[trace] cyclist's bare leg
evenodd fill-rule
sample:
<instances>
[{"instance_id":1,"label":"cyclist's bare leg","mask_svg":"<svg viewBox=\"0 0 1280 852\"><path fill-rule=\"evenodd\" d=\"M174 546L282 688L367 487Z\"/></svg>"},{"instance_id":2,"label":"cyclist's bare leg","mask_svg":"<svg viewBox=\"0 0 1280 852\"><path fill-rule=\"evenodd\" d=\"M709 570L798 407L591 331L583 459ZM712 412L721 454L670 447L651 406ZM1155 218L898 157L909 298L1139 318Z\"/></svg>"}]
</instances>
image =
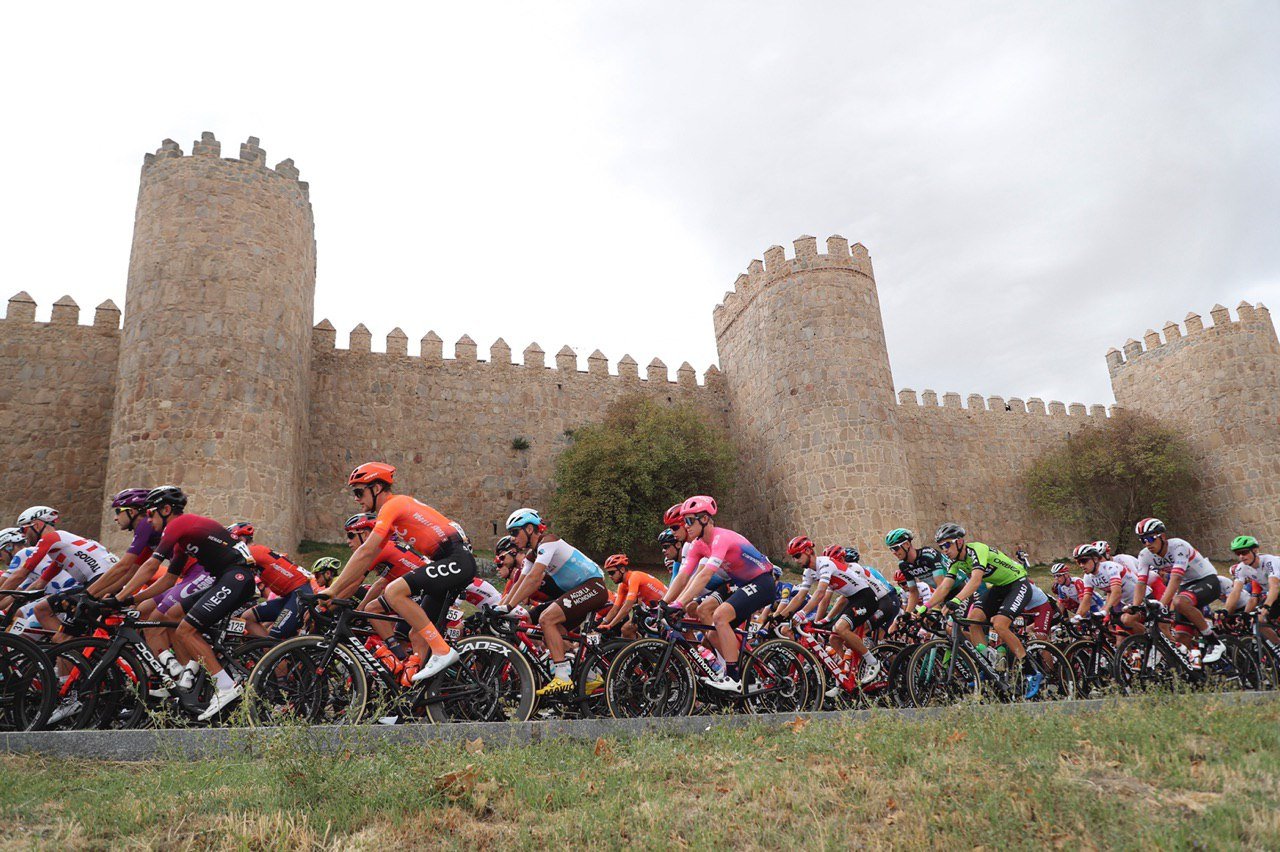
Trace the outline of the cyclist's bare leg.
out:
<instances>
[{"instance_id":1,"label":"cyclist's bare leg","mask_svg":"<svg viewBox=\"0 0 1280 852\"><path fill-rule=\"evenodd\" d=\"M865 656L867 652L867 648L863 640L855 631L848 627L847 622L841 620L836 623L833 629L833 639L838 638L841 644L845 644L861 657Z\"/></svg>"},{"instance_id":2,"label":"cyclist's bare leg","mask_svg":"<svg viewBox=\"0 0 1280 852\"><path fill-rule=\"evenodd\" d=\"M430 644L421 632L427 629L437 629L425 612L414 599L403 577L389 584L384 593L384 598L397 615L405 619L410 625L410 641L414 652L425 662L432 654Z\"/></svg>"},{"instance_id":3,"label":"cyclist's bare leg","mask_svg":"<svg viewBox=\"0 0 1280 852\"><path fill-rule=\"evenodd\" d=\"M727 664L737 664L739 656L739 647L738 638L731 625L737 616L733 607L727 603L717 606L710 620L714 628L709 637Z\"/></svg>"},{"instance_id":4,"label":"cyclist's bare leg","mask_svg":"<svg viewBox=\"0 0 1280 852\"><path fill-rule=\"evenodd\" d=\"M1021 660L1025 655L1026 651L1021 641L1011 628L1012 620L1008 615L998 614L991 619L992 625L1003 642L1016 659Z\"/></svg>"},{"instance_id":5,"label":"cyclist's bare leg","mask_svg":"<svg viewBox=\"0 0 1280 852\"><path fill-rule=\"evenodd\" d=\"M177 629L177 639L182 642L191 654L203 664L211 676L215 676L221 672L223 668L212 648L200 633L197 627L184 619Z\"/></svg>"},{"instance_id":6,"label":"cyclist's bare leg","mask_svg":"<svg viewBox=\"0 0 1280 852\"><path fill-rule=\"evenodd\" d=\"M981 624L977 624L969 626L969 637L972 644L976 646L985 644L986 638L986 631ZM967 618L984 623L988 620L985 612L975 607L970 610Z\"/></svg>"},{"instance_id":7,"label":"cyclist's bare leg","mask_svg":"<svg viewBox=\"0 0 1280 852\"><path fill-rule=\"evenodd\" d=\"M539 618L539 625L543 629L545 645L553 663L564 663L566 655L566 640L564 628L565 615L559 604L552 604L543 611Z\"/></svg>"}]
</instances>

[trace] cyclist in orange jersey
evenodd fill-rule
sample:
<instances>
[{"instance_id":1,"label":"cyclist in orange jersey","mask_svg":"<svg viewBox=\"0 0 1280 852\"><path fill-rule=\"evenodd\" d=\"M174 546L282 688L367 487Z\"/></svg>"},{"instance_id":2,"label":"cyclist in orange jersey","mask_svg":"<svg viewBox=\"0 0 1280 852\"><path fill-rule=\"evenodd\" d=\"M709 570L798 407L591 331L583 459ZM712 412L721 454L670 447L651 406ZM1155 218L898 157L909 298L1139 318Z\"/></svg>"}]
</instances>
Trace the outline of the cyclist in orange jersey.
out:
<instances>
[{"instance_id":1,"label":"cyclist in orange jersey","mask_svg":"<svg viewBox=\"0 0 1280 852\"><path fill-rule=\"evenodd\" d=\"M330 590L346 588L354 579L363 578L373 566L376 558L393 534L404 544L428 560L425 564L388 584L384 596L385 601L411 625L410 640L420 659L430 658L412 679L415 683L428 679L458 661L460 655L447 642L437 627L445 622L448 609L476 575L476 563L460 529L435 509L407 495L394 495L391 490L395 468L385 463L369 462L356 467L347 480L354 497L364 511L378 513L374 529L356 550L340 574L322 595L330 596ZM419 596L424 597L425 609L413 599Z\"/></svg>"},{"instance_id":2,"label":"cyclist in orange jersey","mask_svg":"<svg viewBox=\"0 0 1280 852\"><path fill-rule=\"evenodd\" d=\"M662 600L666 590L665 584L645 572L631 569L626 554L616 554L607 558L602 569L617 586L612 605L599 627L602 631L620 625L622 635L627 638L636 638L637 632L630 620L631 612L639 601L652 605Z\"/></svg>"}]
</instances>

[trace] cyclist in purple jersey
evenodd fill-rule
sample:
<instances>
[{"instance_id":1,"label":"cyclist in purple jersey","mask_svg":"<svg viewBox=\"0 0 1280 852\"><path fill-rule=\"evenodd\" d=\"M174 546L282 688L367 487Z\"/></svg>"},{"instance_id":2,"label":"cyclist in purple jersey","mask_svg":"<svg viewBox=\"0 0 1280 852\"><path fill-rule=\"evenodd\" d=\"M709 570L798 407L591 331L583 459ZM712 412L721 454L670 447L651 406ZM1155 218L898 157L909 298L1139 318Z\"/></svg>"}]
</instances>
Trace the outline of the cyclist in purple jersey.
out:
<instances>
[{"instance_id":1,"label":"cyclist in purple jersey","mask_svg":"<svg viewBox=\"0 0 1280 852\"><path fill-rule=\"evenodd\" d=\"M122 490L114 495L111 502L115 523L120 530L133 533L131 543L120 561L89 586L88 592L96 598L119 592L134 575L141 564L147 561L160 539L160 532L154 529L146 517L143 508L148 490L133 488Z\"/></svg>"}]
</instances>

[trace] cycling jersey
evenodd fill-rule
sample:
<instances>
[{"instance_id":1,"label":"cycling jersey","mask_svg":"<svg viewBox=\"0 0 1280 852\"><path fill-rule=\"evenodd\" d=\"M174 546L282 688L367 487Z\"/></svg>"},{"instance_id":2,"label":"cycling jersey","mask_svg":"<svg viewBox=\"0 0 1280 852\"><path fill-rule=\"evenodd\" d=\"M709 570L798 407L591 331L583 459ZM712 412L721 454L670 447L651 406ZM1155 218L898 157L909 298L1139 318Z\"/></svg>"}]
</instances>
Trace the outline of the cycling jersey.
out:
<instances>
[{"instance_id":1,"label":"cycling jersey","mask_svg":"<svg viewBox=\"0 0 1280 852\"><path fill-rule=\"evenodd\" d=\"M864 571L879 581L885 586L892 589L894 585L877 569L868 565L863 565L860 563L855 563L860 565Z\"/></svg>"},{"instance_id":2,"label":"cycling jersey","mask_svg":"<svg viewBox=\"0 0 1280 852\"><path fill-rule=\"evenodd\" d=\"M560 538L553 541L545 541L538 546L535 563L545 566L546 571L560 590L567 591L574 589L591 579L599 579L603 582L603 573L597 564L580 551Z\"/></svg>"},{"instance_id":3,"label":"cycling jersey","mask_svg":"<svg viewBox=\"0 0 1280 852\"><path fill-rule=\"evenodd\" d=\"M462 541L461 534L451 521L433 508L407 495L395 495L388 499L379 511L373 533L389 540L393 532L402 542L426 557L433 560L445 550L445 542L452 540Z\"/></svg>"},{"instance_id":4,"label":"cycling jersey","mask_svg":"<svg viewBox=\"0 0 1280 852\"><path fill-rule=\"evenodd\" d=\"M1182 575L1182 582L1188 583L1218 574L1216 570L1207 558L1198 552L1187 542L1179 538L1169 538L1166 543L1165 554L1160 556L1145 548L1139 553L1137 579L1144 582L1153 570L1162 575Z\"/></svg>"},{"instance_id":5,"label":"cycling jersey","mask_svg":"<svg viewBox=\"0 0 1280 852\"><path fill-rule=\"evenodd\" d=\"M1121 604L1126 604L1132 601L1135 593L1137 581L1136 575L1126 567L1118 562L1108 560L1099 562L1094 572L1085 574L1083 578L1084 585L1089 589L1102 595L1105 599L1109 597L1111 589L1117 586L1121 587Z\"/></svg>"},{"instance_id":6,"label":"cycling jersey","mask_svg":"<svg viewBox=\"0 0 1280 852\"><path fill-rule=\"evenodd\" d=\"M937 581L946 574L949 563L945 556L933 548L923 547L918 550L915 561L900 560L899 567L906 579L905 585L909 591L918 584L932 588L936 587Z\"/></svg>"},{"instance_id":7,"label":"cycling jersey","mask_svg":"<svg viewBox=\"0 0 1280 852\"><path fill-rule=\"evenodd\" d=\"M116 563L117 559L100 543L74 534L49 527L44 532L36 544L33 552L23 563L24 568L33 569L37 566L43 566L39 579L47 583L64 571L81 584L86 586Z\"/></svg>"},{"instance_id":8,"label":"cycling jersey","mask_svg":"<svg viewBox=\"0 0 1280 852\"><path fill-rule=\"evenodd\" d=\"M1028 609L1036 608L1051 603L1046 593L1041 589L1032 581L1028 581L1030 588L1028 600L1026 607Z\"/></svg>"},{"instance_id":9,"label":"cycling jersey","mask_svg":"<svg viewBox=\"0 0 1280 852\"><path fill-rule=\"evenodd\" d=\"M648 604L652 604L662 600L667 590L665 585L655 578L644 572L631 570L626 573L624 583L619 585L615 593L614 606L620 606L627 601L641 601Z\"/></svg>"},{"instance_id":10,"label":"cycling jersey","mask_svg":"<svg viewBox=\"0 0 1280 852\"><path fill-rule=\"evenodd\" d=\"M1234 580L1245 581L1245 592L1265 596L1269 590L1269 583L1271 578L1280 579L1280 558L1272 555L1257 554L1254 566L1249 566L1240 561L1231 568L1231 575Z\"/></svg>"},{"instance_id":11,"label":"cycling jersey","mask_svg":"<svg viewBox=\"0 0 1280 852\"><path fill-rule=\"evenodd\" d=\"M556 596L560 591L549 575L545 575L539 588L529 596L529 603L542 603ZM513 570L503 590L504 595L513 591L519 583L533 568L533 563L526 558L522 560L521 565Z\"/></svg>"},{"instance_id":12,"label":"cycling jersey","mask_svg":"<svg viewBox=\"0 0 1280 852\"><path fill-rule=\"evenodd\" d=\"M217 578L226 573L253 564L253 557L247 545L234 539L225 527L210 518L189 514L182 514L169 518L153 557L168 568L168 573L181 576L189 561L198 561L212 577Z\"/></svg>"},{"instance_id":13,"label":"cycling jersey","mask_svg":"<svg viewBox=\"0 0 1280 852\"><path fill-rule=\"evenodd\" d=\"M1055 582L1052 590L1060 603L1073 612L1077 610L1082 599L1090 599L1090 611L1097 611L1103 602L1093 591L1086 578L1090 576L1086 574L1084 578L1068 577L1066 583Z\"/></svg>"},{"instance_id":14,"label":"cycling jersey","mask_svg":"<svg viewBox=\"0 0 1280 852\"><path fill-rule=\"evenodd\" d=\"M427 560L408 546L392 538L385 540L382 547L375 556L373 570L378 576L390 581L394 580L425 564Z\"/></svg>"},{"instance_id":15,"label":"cycling jersey","mask_svg":"<svg viewBox=\"0 0 1280 852\"><path fill-rule=\"evenodd\" d=\"M694 568L703 558L718 571L722 571L730 580L739 585L749 583L767 573L772 574L773 566L769 560L744 537L726 528L714 528L709 543L701 536L696 540L682 569L682 573L693 573Z\"/></svg>"},{"instance_id":16,"label":"cycling jersey","mask_svg":"<svg viewBox=\"0 0 1280 852\"><path fill-rule=\"evenodd\" d=\"M160 532L155 530L148 519L144 516L136 521L131 542L125 553L135 555L138 565L146 561L159 543L161 536Z\"/></svg>"},{"instance_id":17,"label":"cycling jersey","mask_svg":"<svg viewBox=\"0 0 1280 852\"><path fill-rule=\"evenodd\" d=\"M502 596L495 587L483 579L477 577L472 579L471 583L463 592L466 601L475 607L497 605Z\"/></svg>"},{"instance_id":18,"label":"cycling jersey","mask_svg":"<svg viewBox=\"0 0 1280 852\"><path fill-rule=\"evenodd\" d=\"M831 558L823 555L814 555L809 568L804 569L800 583L796 587L796 591L806 591L824 580L820 579L824 573L829 575L835 564Z\"/></svg>"},{"instance_id":19,"label":"cycling jersey","mask_svg":"<svg viewBox=\"0 0 1280 852\"><path fill-rule=\"evenodd\" d=\"M302 587L312 583L313 575L306 569L294 563L285 555L258 544L252 544L249 548L254 563L259 571L258 582L266 591L283 597Z\"/></svg>"},{"instance_id":20,"label":"cycling jersey","mask_svg":"<svg viewBox=\"0 0 1280 852\"><path fill-rule=\"evenodd\" d=\"M993 587L1006 586L1027 578L1026 568L1020 563L998 550L979 542L974 542L967 545L963 557L951 562L946 572L948 576L956 577L960 572L983 571L983 584Z\"/></svg>"},{"instance_id":21,"label":"cycling jersey","mask_svg":"<svg viewBox=\"0 0 1280 852\"><path fill-rule=\"evenodd\" d=\"M888 585L878 580L857 563L845 564L836 563L832 560L827 560L832 566L820 573L820 582L826 582L833 593L846 597L850 597L865 589L869 589L877 601L893 593Z\"/></svg>"},{"instance_id":22,"label":"cycling jersey","mask_svg":"<svg viewBox=\"0 0 1280 852\"><path fill-rule=\"evenodd\" d=\"M1138 557L1128 554L1116 554L1108 558L1109 560L1118 564L1127 569L1136 576L1138 571L1139 565Z\"/></svg>"}]
</instances>

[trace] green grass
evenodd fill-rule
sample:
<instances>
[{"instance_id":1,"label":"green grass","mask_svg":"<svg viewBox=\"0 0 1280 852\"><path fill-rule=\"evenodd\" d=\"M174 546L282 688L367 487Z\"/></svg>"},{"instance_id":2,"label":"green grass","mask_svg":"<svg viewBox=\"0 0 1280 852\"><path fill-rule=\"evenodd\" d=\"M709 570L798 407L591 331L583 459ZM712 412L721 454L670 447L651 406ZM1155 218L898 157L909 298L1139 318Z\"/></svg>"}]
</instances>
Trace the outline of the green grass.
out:
<instances>
[{"instance_id":1,"label":"green grass","mask_svg":"<svg viewBox=\"0 0 1280 852\"><path fill-rule=\"evenodd\" d=\"M564 741L495 749L481 742L393 748L372 755L318 754L299 736L288 736L257 760L121 763L11 756L0 758L0 811L9 844L26 848L168 847L173 848L400 848L429 844L455 848L755 848L836 849L868 847L1027 849L1280 848L1280 701L1245 705L1180 697L1148 698L1087 714L1035 717L983 708L956 709L947 719L915 722L890 712L867 724L821 722L581 743Z\"/></svg>"}]
</instances>

